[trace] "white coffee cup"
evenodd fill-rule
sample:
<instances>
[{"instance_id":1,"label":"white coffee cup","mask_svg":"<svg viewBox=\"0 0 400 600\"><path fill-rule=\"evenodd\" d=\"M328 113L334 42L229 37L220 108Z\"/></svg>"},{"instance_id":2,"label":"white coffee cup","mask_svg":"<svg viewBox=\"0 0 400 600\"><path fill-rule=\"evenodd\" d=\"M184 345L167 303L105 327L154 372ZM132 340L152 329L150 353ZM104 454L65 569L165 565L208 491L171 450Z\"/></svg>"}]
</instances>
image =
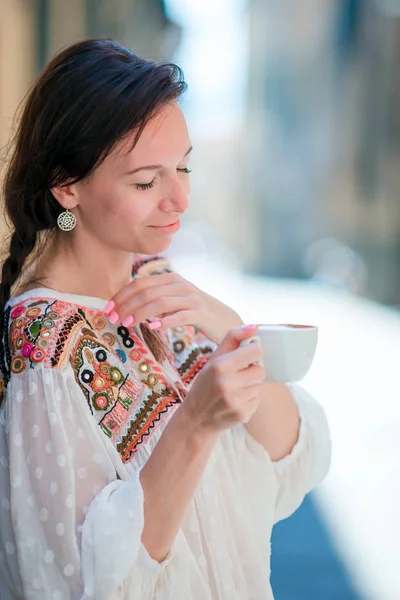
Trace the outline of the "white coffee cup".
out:
<instances>
[{"instance_id":1,"label":"white coffee cup","mask_svg":"<svg viewBox=\"0 0 400 600\"><path fill-rule=\"evenodd\" d=\"M318 340L318 330L317 326L299 325L267 325L261 324L256 335L241 342L241 347L258 340L262 348L262 365L266 370L266 377L265 381L270 382L290 383L302 380L308 372L313 362Z\"/></svg>"}]
</instances>

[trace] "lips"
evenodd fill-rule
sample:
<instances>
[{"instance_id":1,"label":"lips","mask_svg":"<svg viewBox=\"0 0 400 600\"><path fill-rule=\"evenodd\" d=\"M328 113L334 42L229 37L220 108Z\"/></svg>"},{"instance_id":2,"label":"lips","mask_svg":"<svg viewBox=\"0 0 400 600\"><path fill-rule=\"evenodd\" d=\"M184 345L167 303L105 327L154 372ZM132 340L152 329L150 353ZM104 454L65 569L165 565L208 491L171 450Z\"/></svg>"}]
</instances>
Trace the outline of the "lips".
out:
<instances>
[{"instance_id":1,"label":"lips","mask_svg":"<svg viewBox=\"0 0 400 600\"><path fill-rule=\"evenodd\" d=\"M176 221L169 224L163 225L155 225L151 227L161 228L164 228L173 226L177 224L179 220L176 220Z\"/></svg>"}]
</instances>

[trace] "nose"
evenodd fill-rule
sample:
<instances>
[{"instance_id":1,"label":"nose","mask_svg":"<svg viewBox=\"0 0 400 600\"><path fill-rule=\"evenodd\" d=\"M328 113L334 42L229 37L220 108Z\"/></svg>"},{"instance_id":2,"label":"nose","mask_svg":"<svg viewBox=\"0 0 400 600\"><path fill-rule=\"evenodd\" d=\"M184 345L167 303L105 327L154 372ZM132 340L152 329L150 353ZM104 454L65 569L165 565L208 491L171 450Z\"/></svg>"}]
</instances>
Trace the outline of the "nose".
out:
<instances>
[{"instance_id":1,"label":"nose","mask_svg":"<svg viewBox=\"0 0 400 600\"><path fill-rule=\"evenodd\" d=\"M188 199L190 191L190 187L189 178L185 178L184 182L177 177L175 177L170 181L167 192L161 204L161 209L166 212L170 212L173 211L179 214L182 214L188 210L189 204Z\"/></svg>"}]
</instances>

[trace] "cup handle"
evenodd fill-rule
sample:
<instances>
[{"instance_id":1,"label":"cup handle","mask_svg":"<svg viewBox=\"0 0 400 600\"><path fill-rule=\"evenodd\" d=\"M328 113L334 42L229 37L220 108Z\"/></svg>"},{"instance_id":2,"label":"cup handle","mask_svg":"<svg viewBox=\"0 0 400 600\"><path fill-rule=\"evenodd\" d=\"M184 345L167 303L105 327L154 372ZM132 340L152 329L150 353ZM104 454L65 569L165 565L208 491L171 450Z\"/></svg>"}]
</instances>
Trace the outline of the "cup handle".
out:
<instances>
[{"instance_id":1,"label":"cup handle","mask_svg":"<svg viewBox=\"0 0 400 600\"><path fill-rule=\"evenodd\" d=\"M240 344L241 347L249 345L251 343L258 342L261 346L261 339L259 335L256 335L241 341ZM265 368L265 366L262 357L260 360L253 364L256 364L264 368Z\"/></svg>"}]
</instances>

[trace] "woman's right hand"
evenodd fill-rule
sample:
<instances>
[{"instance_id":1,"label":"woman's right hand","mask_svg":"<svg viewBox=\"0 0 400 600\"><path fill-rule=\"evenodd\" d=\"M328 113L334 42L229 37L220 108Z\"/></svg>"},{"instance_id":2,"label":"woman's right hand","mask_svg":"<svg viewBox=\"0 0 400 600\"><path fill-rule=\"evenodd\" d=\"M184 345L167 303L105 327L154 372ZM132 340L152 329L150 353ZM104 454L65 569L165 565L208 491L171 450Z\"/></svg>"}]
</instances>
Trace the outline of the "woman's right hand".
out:
<instances>
[{"instance_id":1,"label":"woman's right hand","mask_svg":"<svg viewBox=\"0 0 400 600\"><path fill-rule=\"evenodd\" d=\"M254 343L241 347L240 342L255 335L257 331L257 326L248 328L241 327L230 330L204 368L196 377L189 392L186 397L181 408L194 426L198 425L201 429L215 432L230 428L238 424L247 422L256 410L259 402L259 394L265 375L264 368L254 363L260 361L262 353L260 344Z\"/></svg>"}]
</instances>

